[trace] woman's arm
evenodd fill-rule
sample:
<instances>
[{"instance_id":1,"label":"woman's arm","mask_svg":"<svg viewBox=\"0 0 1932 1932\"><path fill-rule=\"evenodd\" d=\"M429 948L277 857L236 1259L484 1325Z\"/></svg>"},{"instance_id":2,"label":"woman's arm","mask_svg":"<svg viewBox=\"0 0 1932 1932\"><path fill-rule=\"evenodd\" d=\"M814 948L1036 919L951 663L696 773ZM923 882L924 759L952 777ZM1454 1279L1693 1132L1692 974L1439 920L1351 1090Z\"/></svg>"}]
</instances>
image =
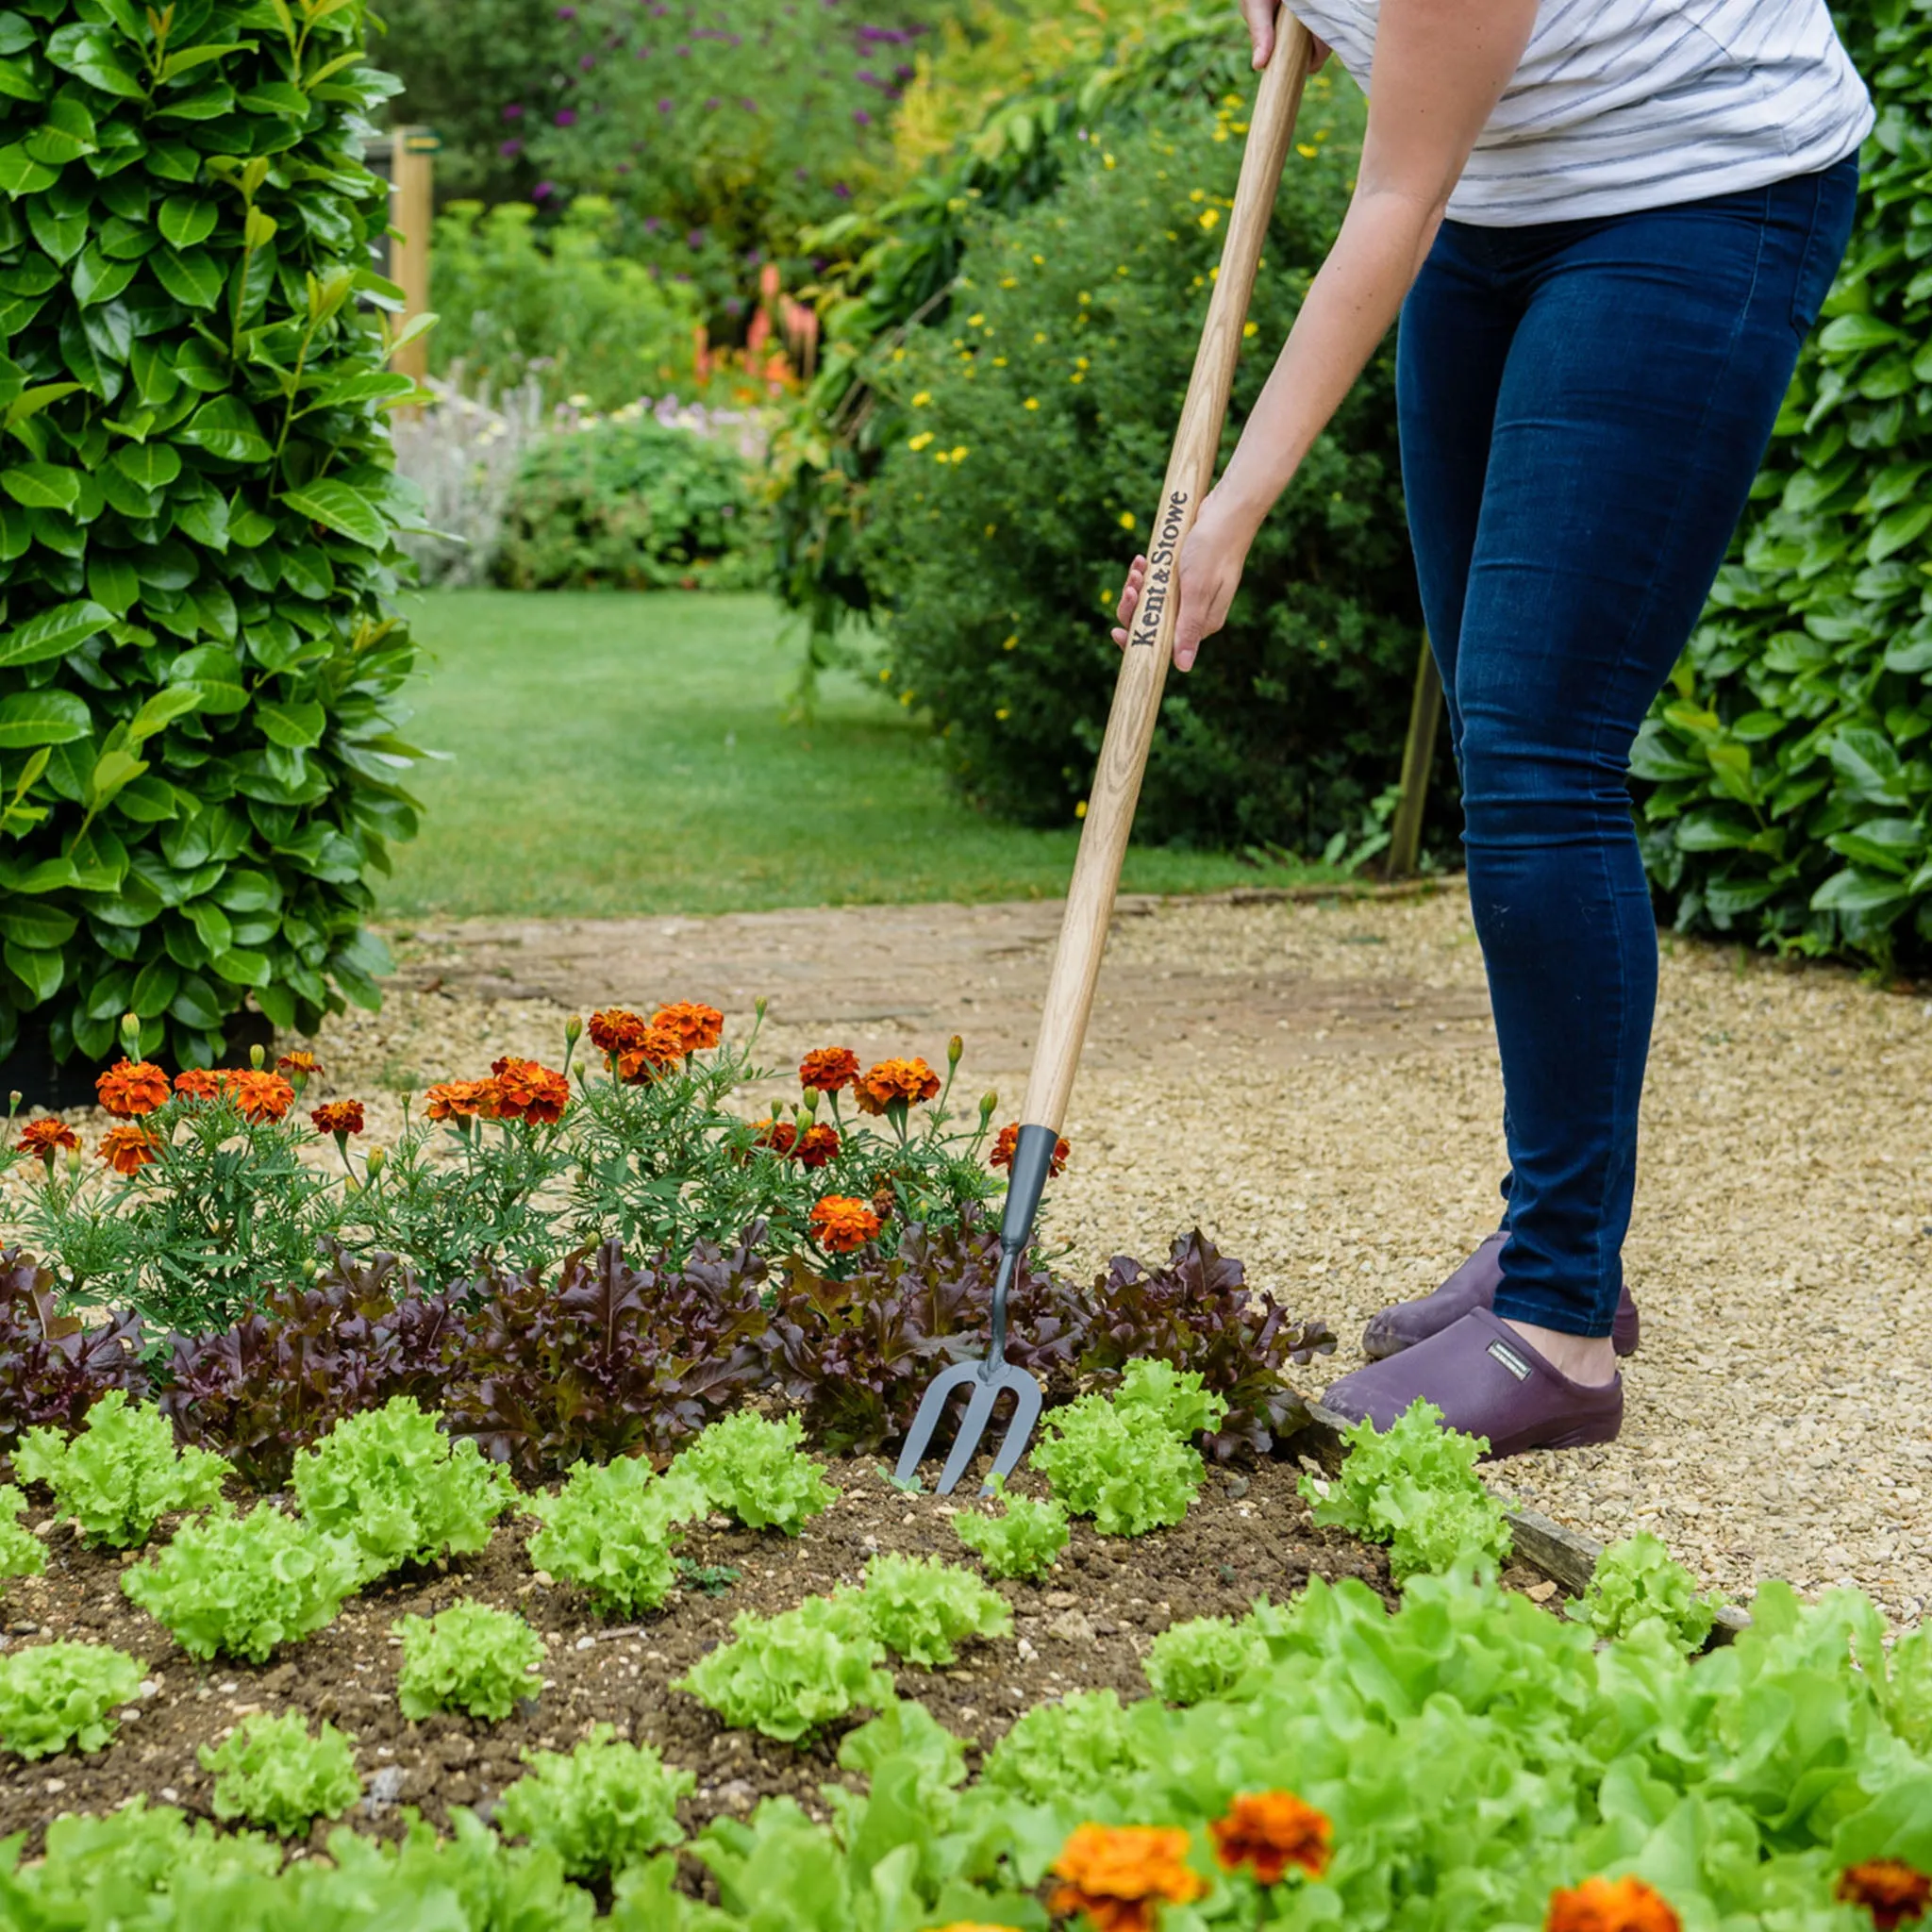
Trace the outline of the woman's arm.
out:
<instances>
[{"instance_id":1,"label":"woman's arm","mask_svg":"<svg viewBox=\"0 0 1932 1932\"><path fill-rule=\"evenodd\" d=\"M1337 241L1315 280L1220 482L1206 498L1179 559L1174 663L1191 669L1201 640L1223 625L1254 536L1385 335L1429 251L1474 143L1519 63L1535 21L1538 0L1382 0L1366 137L1356 191ZM1274 0L1241 0L1258 58L1271 50ZM1121 599L1115 642L1124 644L1146 569L1137 558Z\"/></svg>"}]
</instances>

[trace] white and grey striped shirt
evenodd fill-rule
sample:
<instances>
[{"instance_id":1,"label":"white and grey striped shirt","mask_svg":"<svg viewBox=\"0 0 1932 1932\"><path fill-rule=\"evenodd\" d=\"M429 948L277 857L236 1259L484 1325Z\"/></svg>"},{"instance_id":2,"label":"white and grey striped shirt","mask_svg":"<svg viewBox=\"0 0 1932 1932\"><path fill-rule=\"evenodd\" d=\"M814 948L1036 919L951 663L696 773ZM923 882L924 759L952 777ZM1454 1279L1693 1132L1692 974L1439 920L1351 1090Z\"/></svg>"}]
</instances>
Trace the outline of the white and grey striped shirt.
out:
<instances>
[{"instance_id":1,"label":"white and grey striped shirt","mask_svg":"<svg viewBox=\"0 0 1932 1932\"><path fill-rule=\"evenodd\" d=\"M1874 124L1870 96L1837 35L1825 0L1543 0L1523 59L1478 141L1448 208L1451 218L1479 225L1508 226L1620 213L1738 192L1826 168L1856 151ZM1290 0L1291 9L1365 89L1369 89L1380 0Z\"/></svg>"}]
</instances>

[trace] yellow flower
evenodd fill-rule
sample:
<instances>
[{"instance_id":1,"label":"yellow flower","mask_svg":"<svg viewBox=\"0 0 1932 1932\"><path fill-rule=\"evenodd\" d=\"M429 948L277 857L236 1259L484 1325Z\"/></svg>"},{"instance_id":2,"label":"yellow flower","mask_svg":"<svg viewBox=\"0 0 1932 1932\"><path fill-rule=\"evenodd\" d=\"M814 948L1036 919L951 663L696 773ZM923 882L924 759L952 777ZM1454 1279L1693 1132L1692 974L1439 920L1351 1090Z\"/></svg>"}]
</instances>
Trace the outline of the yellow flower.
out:
<instances>
[{"instance_id":1,"label":"yellow flower","mask_svg":"<svg viewBox=\"0 0 1932 1932\"><path fill-rule=\"evenodd\" d=\"M1017 286L1017 277L1008 276L1001 279L998 285L1001 289L1010 289Z\"/></svg>"},{"instance_id":2,"label":"yellow flower","mask_svg":"<svg viewBox=\"0 0 1932 1932\"><path fill-rule=\"evenodd\" d=\"M1029 411L1036 410L1041 407L1037 397L1030 396L1025 398L1023 407Z\"/></svg>"},{"instance_id":3,"label":"yellow flower","mask_svg":"<svg viewBox=\"0 0 1932 1932\"><path fill-rule=\"evenodd\" d=\"M948 454L944 451L934 451L933 460L937 463L943 464L949 461Z\"/></svg>"},{"instance_id":4,"label":"yellow flower","mask_svg":"<svg viewBox=\"0 0 1932 1932\"><path fill-rule=\"evenodd\" d=\"M916 695L910 689L901 692L900 699L902 706L909 707L914 701Z\"/></svg>"},{"instance_id":5,"label":"yellow flower","mask_svg":"<svg viewBox=\"0 0 1932 1932\"><path fill-rule=\"evenodd\" d=\"M1002 644L1002 649L1008 651L1016 649L1019 640L1016 632L1005 640Z\"/></svg>"},{"instance_id":6,"label":"yellow flower","mask_svg":"<svg viewBox=\"0 0 1932 1932\"><path fill-rule=\"evenodd\" d=\"M891 359L895 363L902 361L906 358L907 351L902 347L893 349Z\"/></svg>"},{"instance_id":7,"label":"yellow flower","mask_svg":"<svg viewBox=\"0 0 1932 1932\"><path fill-rule=\"evenodd\" d=\"M1249 122L1232 122L1228 124L1232 132L1239 134L1245 134L1249 128Z\"/></svg>"},{"instance_id":8,"label":"yellow flower","mask_svg":"<svg viewBox=\"0 0 1932 1932\"><path fill-rule=\"evenodd\" d=\"M1090 292L1083 290L1078 292L1078 302L1083 306L1091 304L1091 298Z\"/></svg>"},{"instance_id":9,"label":"yellow flower","mask_svg":"<svg viewBox=\"0 0 1932 1932\"><path fill-rule=\"evenodd\" d=\"M1191 202L1199 203L1206 199L1206 192L1199 187L1190 192L1189 198Z\"/></svg>"},{"instance_id":10,"label":"yellow flower","mask_svg":"<svg viewBox=\"0 0 1932 1932\"><path fill-rule=\"evenodd\" d=\"M1003 722L1009 718L1010 714L1009 708L1006 707L996 708L994 714L996 721Z\"/></svg>"},{"instance_id":11,"label":"yellow flower","mask_svg":"<svg viewBox=\"0 0 1932 1932\"><path fill-rule=\"evenodd\" d=\"M983 313L975 313L968 318L967 326L980 326L985 321Z\"/></svg>"},{"instance_id":12,"label":"yellow flower","mask_svg":"<svg viewBox=\"0 0 1932 1932\"><path fill-rule=\"evenodd\" d=\"M1311 144L1302 143L1296 143L1296 152L1306 158L1317 158L1319 154L1319 149Z\"/></svg>"},{"instance_id":13,"label":"yellow flower","mask_svg":"<svg viewBox=\"0 0 1932 1932\"><path fill-rule=\"evenodd\" d=\"M1116 165L1115 158L1109 153L1104 153L1103 158L1104 168L1110 170L1114 169Z\"/></svg>"},{"instance_id":14,"label":"yellow flower","mask_svg":"<svg viewBox=\"0 0 1932 1932\"><path fill-rule=\"evenodd\" d=\"M1075 820L1084 820L1088 811L1088 802L1083 800L1076 803L1074 809Z\"/></svg>"},{"instance_id":15,"label":"yellow flower","mask_svg":"<svg viewBox=\"0 0 1932 1932\"><path fill-rule=\"evenodd\" d=\"M956 463L963 461L969 454L969 446L958 445L951 450L951 459Z\"/></svg>"},{"instance_id":16,"label":"yellow flower","mask_svg":"<svg viewBox=\"0 0 1932 1932\"><path fill-rule=\"evenodd\" d=\"M984 536L990 539L995 535L998 527L996 524L989 523L984 528Z\"/></svg>"},{"instance_id":17,"label":"yellow flower","mask_svg":"<svg viewBox=\"0 0 1932 1932\"><path fill-rule=\"evenodd\" d=\"M1204 210L1198 218L1200 226L1204 229L1210 230L1217 225L1220 218L1219 211L1211 208Z\"/></svg>"},{"instance_id":18,"label":"yellow flower","mask_svg":"<svg viewBox=\"0 0 1932 1932\"><path fill-rule=\"evenodd\" d=\"M1036 265L1044 265L1044 258L1036 253L1031 256L1032 262Z\"/></svg>"},{"instance_id":19,"label":"yellow flower","mask_svg":"<svg viewBox=\"0 0 1932 1932\"><path fill-rule=\"evenodd\" d=\"M933 432L922 432L908 439L908 447L915 452L923 450L934 441Z\"/></svg>"},{"instance_id":20,"label":"yellow flower","mask_svg":"<svg viewBox=\"0 0 1932 1932\"><path fill-rule=\"evenodd\" d=\"M1224 143L1230 138L1224 125L1217 125L1212 134L1212 140L1218 143Z\"/></svg>"},{"instance_id":21,"label":"yellow flower","mask_svg":"<svg viewBox=\"0 0 1932 1932\"><path fill-rule=\"evenodd\" d=\"M1088 358L1084 357L1075 358L1074 368L1084 371L1091 366Z\"/></svg>"},{"instance_id":22,"label":"yellow flower","mask_svg":"<svg viewBox=\"0 0 1932 1932\"><path fill-rule=\"evenodd\" d=\"M1124 510L1121 514L1118 521L1122 528L1130 532L1136 528L1136 518L1132 512Z\"/></svg>"},{"instance_id":23,"label":"yellow flower","mask_svg":"<svg viewBox=\"0 0 1932 1932\"><path fill-rule=\"evenodd\" d=\"M931 402L931 396L929 391L922 391L915 393L910 400L913 407L922 407Z\"/></svg>"},{"instance_id":24,"label":"yellow flower","mask_svg":"<svg viewBox=\"0 0 1932 1932\"><path fill-rule=\"evenodd\" d=\"M1044 344L1049 340L1045 332L1035 332L1033 339L1034 344Z\"/></svg>"},{"instance_id":25,"label":"yellow flower","mask_svg":"<svg viewBox=\"0 0 1932 1932\"><path fill-rule=\"evenodd\" d=\"M1003 356L992 358L992 367L1001 368L1008 366L1008 358Z\"/></svg>"},{"instance_id":26,"label":"yellow flower","mask_svg":"<svg viewBox=\"0 0 1932 1932\"><path fill-rule=\"evenodd\" d=\"M1084 382L1084 373L1076 372L1068 377L1071 384L1077 385Z\"/></svg>"},{"instance_id":27,"label":"yellow flower","mask_svg":"<svg viewBox=\"0 0 1932 1932\"><path fill-rule=\"evenodd\" d=\"M1251 338L1258 332L1258 325L1251 320L1244 323L1243 327L1243 338Z\"/></svg>"}]
</instances>

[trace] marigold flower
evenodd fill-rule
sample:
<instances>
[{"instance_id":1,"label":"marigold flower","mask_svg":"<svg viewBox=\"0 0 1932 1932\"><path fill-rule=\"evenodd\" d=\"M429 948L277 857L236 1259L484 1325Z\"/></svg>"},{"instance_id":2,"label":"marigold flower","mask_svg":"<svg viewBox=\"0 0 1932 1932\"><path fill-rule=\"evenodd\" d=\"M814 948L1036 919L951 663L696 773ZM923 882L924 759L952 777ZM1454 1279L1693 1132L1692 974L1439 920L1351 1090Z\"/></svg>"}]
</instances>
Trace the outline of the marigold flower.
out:
<instances>
[{"instance_id":1,"label":"marigold flower","mask_svg":"<svg viewBox=\"0 0 1932 1932\"><path fill-rule=\"evenodd\" d=\"M500 1117L500 1100L496 1080L487 1079L443 1083L430 1087L425 1093L425 1116L432 1121L462 1120L472 1118L495 1119Z\"/></svg>"},{"instance_id":2,"label":"marigold flower","mask_svg":"<svg viewBox=\"0 0 1932 1932\"><path fill-rule=\"evenodd\" d=\"M816 1203L809 1213L810 1233L825 1253L841 1254L852 1252L876 1237L881 1225L880 1219L864 1201L846 1196L827 1195Z\"/></svg>"},{"instance_id":3,"label":"marigold flower","mask_svg":"<svg viewBox=\"0 0 1932 1932\"><path fill-rule=\"evenodd\" d=\"M780 1157L791 1155L798 1140L798 1129L791 1122L773 1117L755 1124L754 1145L772 1148Z\"/></svg>"},{"instance_id":4,"label":"marigold flower","mask_svg":"<svg viewBox=\"0 0 1932 1932\"><path fill-rule=\"evenodd\" d=\"M363 1105L358 1099L326 1103L311 1110L309 1120L320 1133L341 1137L362 1134L365 1124Z\"/></svg>"},{"instance_id":5,"label":"marigold flower","mask_svg":"<svg viewBox=\"0 0 1932 1932\"><path fill-rule=\"evenodd\" d=\"M324 1070L313 1054L307 1051L299 1051L277 1058L275 1071L286 1075L307 1077L320 1074Z\"/></svg>"},{"instance_id":6,"label":"marigold flower","mask_svg":"<svg viewBox=\"0 0 1932 1932\"><path fill-rule=\"evenodd\" d=\"M719 1009L702 1003L679 1002L659 1008L652 1017L651 1026L678 1038L686 1054L707 1051L716 1046L723 1036L724 1015Z\"/></svg>"},{"instance_id":7,"label":"marigold flower","mask_svg":"<svg viewBox=\"0 0 1932 1932\"><path fill-rule=\"evenodd\" d=\"M1838 1901L1867 1908L1878 1932L1891 1932L1891 1928L1924 1920L1932 1905L1932 1877L1903 1861L1888 1858L1871 1860L1850 1867L1841 1874L1834 1891Z\"/></svg>"},{"instance_id":8,"label":"marigold flower","mask_svg":"<svg viewBox=\"0 0 1932 1932\"><path fill-rule=\"evenodd\" d=\"M909 1104L928 1101L940 1091L941 1083L939 1077L923 1058L892 1058L875 1064L856 1082L855 1097L860 1111L874 1116L885 1113L889 1105L896 1101Z\"/></svg>"},{"instance_id":9,"label":"marigold flower","mask_svg":"<svg viewBox=\"0 0 1932 1932\"><path fill-rule=\"evenodd\" d=\"M1660 1894L1639 1878L1629 1875L1613 1880L1592 1875L1575 1890L1553 1891L1545 1923L1546 1932L1681 1932L1681 1923L1675 1911Z\"/></svg>"},{"instance_id":10,"label":"marigold flower","mask_svg":"<svg viewBox=\"0 0 1932 1932\"><path fill-rule=\"evenodd\" d=\"M822 1124L809 1126L792 1150L793 1157L801 1166L808 1170L822 1169L839 1156L841 1143L838 1132L830 1125Z\"/></svg>"},{"instance_id":11,"label":"marigold flower","mask_svg":"<svg viewBox=\"0 0 1932 1932\"><path fill-rule=\"evenodd\" d=\"M675 1069L684 1058L685 1051L681 1036L654 1025L645 1025L636 1047L623 1051L617 1058L618 1075L624 1083L634 1085L647 1084L660 1074Z\"/></svg>"},{"instance_id":12,"label":"marigold flower","mask_svg":"<svg viewBox=\"0 0 1932 1932\"><path fill-rule=\"evenodd\" d=\"M278 1121L285 1115L296 1096L291 1083L280 1074L256 1070L224 1070L219 1077L221 1087L248 1122L258 1123Z\"/></svg>"},{"instance_id":13,"label":"marigold flower","mask_svg":"<svg viewBox=\"0 0 1932 1932\"><path fill-rule=\"evenodd\" d=\"M1278 1885L1290 1866L1298 1866L1312 1879L1324 1876L1332 1852L1332 1826L1327 1816L1286 1790L1236 1795L1225 1816L1209 1824L1219 1863L1230 1873L1247 1867L1262 1886Z\"/></svg>"},{"instance_id":14,"label":"marigold flower","mask_svg":"<svg viewBox=\"0 0 1932 1932\"><path fill-rule=\"evenodd\" d=\"M168 1101L172 1094L168 1078L160 1068L146 1061L133 1062L124 1058L97 1078L96 1086L101 1107L109 1114L122 1118L139 1118L153 1112Z\"/></svg>"},{"instance_id":15,"label":"marigold flower","mask_svg":"<svg viewBox=\"0 0 1932 1932\"><path fill-rule=\"evenodd\" d=\"M1150 1932L1161 1903L1186 1904L1203 1895L1207 1883L1184 1862L1190 1837L1184 1829L1084 1824L1072 1832L1051 1870L1065 1882L1054 1891L1049 1907L1055 1913L1085 1912L1097 1932Z\"/></svg>"},{"instance_id":16,"label":"marigold flower","mask_svg":"<svg viewBox=\"0 0 1932 1932\"><path fill-rule=\"evenodd\" d=\"M45 1116L30 1122L22 1128L16 1144L20 1153L40 1158L50 1170L57 1151L76 1148L80 1145L79 1138L71 1127L55 1116Z\"/></svg>"},{"instance_id":17,"label":"marigold flower","mask_svg":"<svg viewBox=\"0 0 1932 1932\"><path fill-rule=\"evenodd\" d=\"M221 1079L212 1070L196 1068L184 1070L175 1077L174 1090L177 1095L198 1100L212 1099L220 1091Z\"/></svg>"},{"instance_id":18,"label":"marigold flower","mask_svg":"<svg viewBox=\"0 0 1932 1932\"><path fill-rule=\"evenodd\" d=\"M1017 1124L1009 1124L1000 1130L989 1158L991 1166L998 1169L1010 1170L1019 1130ZM1070 1155L1070 1145L1064 1137L1058 1137L1049 1163L1049 1177L1057 1177L1063 1172Z\"/></svg>"},{"instance_id":19,"label":"marigold flower","mask_svg":"<svg viewBox=\"0 0 1932 1932\"><path fill-rule=\"evenodd\" d=\"M799 1066L799 1078L803 1089L828 1093L838 1091L856 1084L859 1073L857 1054L845 1046L814 1050L807 1054Z\"/></svg>"},{"instance_id":20,"label":"marigold flower","mask_svg":"<svg viewBox=\"0 0 1932 1932\"><path fill-rule=\"evenodd\" d=\"M522 1119L537 1124L555 1124L570 1102L570 1093L567 1076L534 1060L507 1057L491 1063L500 1118Z\"/></svg>"},{"instance_id":21,"label":"marigold flower","mask_svg":"<svg viewBox=\"0 0 1932 1932\"><path fill-rule=\"evenodd\" d=\"M625 1009L606 1009L593 1012L588 1026L593 1045L608 1057L640 1049L649 1025L638 1013Z\"/></svg>"},{"instance_id":22,"label":"marigold flower","mask_svg":"<svg viewBox=\"0 0 1932 1932\"><path fill-rule=\"evenodd\" d=\"M111 1128L104 1135L99 1147L100 1156L118 1174L128 1177L158 1158L158 1144L149 1131L137 1125L127 1124Z\"/></svg>"}]
</instances>

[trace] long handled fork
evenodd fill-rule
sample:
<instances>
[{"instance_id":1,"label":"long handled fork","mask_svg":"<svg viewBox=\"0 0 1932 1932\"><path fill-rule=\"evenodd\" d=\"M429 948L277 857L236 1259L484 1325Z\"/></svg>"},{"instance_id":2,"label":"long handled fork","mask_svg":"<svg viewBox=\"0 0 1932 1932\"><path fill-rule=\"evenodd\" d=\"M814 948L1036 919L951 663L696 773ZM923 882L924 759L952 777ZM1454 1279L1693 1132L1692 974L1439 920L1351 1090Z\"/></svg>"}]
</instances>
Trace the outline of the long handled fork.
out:
<instances>
[{"instance_id":1,"label":"long handled fork","mask_svg":"<svg viewBox=\"0 0 1932 1932\"><path fill-rule=\"evenodd\" d=\"M946 1369L925 1391L898 1462L895 1479L911 1487L951 1397L970 1384L972 1395L937 1487L942 1494L954 1490L978 1448L1002 1395L1011 1392L1015 1406L988 1483L1010 1474L1024 1453L1042 1407L1042 1391L1030 1374L1006 1359L1007 1304L1013 1274L1030 1241L1083 1044L1125 850L1172 651L1177 604L1172 592L1176 559L1209 486L1257 264L1308 69L1311 43L1306 30L1284 9L1277 15L1277 43L1258 88L1223 254L1150 541L1146 583L1123 658L1070 887L1041 1024L1003 1215L988 1355Z\"/></svg>"}]
</instances>

